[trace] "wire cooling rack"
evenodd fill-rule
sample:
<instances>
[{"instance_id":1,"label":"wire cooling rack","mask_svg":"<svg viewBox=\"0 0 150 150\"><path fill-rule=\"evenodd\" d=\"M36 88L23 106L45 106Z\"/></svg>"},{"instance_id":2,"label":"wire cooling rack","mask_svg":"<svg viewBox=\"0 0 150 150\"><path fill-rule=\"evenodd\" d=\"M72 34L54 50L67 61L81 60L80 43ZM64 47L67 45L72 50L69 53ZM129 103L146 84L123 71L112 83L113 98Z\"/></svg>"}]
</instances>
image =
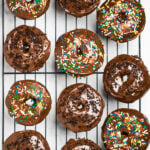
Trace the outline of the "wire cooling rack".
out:
<instances>
[{"instance_id":1,"label":"wire cooling rack","mask_svg":"<svg viewBox=\"0 0 150 150\"><path fill-rule=\"evenodd\" d=\"M55 0L51 0L51 5L46 14L35 20L29 21L25 21L21 19L14 17L9 11L6 4L6 0L0 0L0 58L0 98L1 96L0 105L0 147L1 147L6 138L11 134L16 131L25 130L29 129L38 131L45 136L52 150L61 150L61 147L71 138L84 137L92 140L98 144L104 149L103 144L101 137L101 127L107 115L112 111L118 108L134 108L144 113L150 121L150 110L149 112L150 101L149 103L150 91L141 99L131 104L125 104L117 101L110 97L104 92L103 88L103 84L102 80L104 68L107 62L117 55L122 54L126 54L137 55L143 58L144 62L150 71L149 56L150 52L148 51L149 47L150 20L150 16L149 12L150 8L150 4L149 0L141 1L143 6L146 10L147 20L146 26L142 35L134 40L127 43L122 44L118 44L103 37L100 37L104 43L104 49L106 54L105 59L104 66L92 75L86 78L79 79L68 76L62 72L58 72L55 66L54 51L56 41L60 35L68 31L78 28L86 28L97 33L96 28L96 11L89 15L85 17L81 18L76 18L72 16L68 15L59 8ZM61 91L67 86L78 82L88 83L100 93L103 97L105 101L105 107L103 115L101 120L97 127L88 132L76 133L76 134L68 130L61 124L57 121L56 110L56 105L57 99ZM38 71L30 73L25 74L17 72L13 69L5 62L3 54L3 45L7 34L13 29L18 26L24 24L37 27L47 34L48 37L51 41L51 55L46 64L43 68ZM52 107L51 111L45 120L41 123L35 126L25 126L15 123L13 119L8 115L7 109L5 105L5 98L11 85L16 81L30 79L36 80L44 84L47 88L51 94L52 100Z\"/></svg>"}]
</instances>

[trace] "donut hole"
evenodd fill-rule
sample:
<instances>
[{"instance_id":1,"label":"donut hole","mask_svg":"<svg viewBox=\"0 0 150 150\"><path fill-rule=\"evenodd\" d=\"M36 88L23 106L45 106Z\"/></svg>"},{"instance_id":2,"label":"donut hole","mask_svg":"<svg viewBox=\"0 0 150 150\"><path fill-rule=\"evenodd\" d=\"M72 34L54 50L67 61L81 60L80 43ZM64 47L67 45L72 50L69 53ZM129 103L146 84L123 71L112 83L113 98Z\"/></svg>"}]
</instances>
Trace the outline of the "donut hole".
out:
<instances>
[{"instance_id":1,"label":"donut hole","mask_svg":"<svg viewBox=\"0 0 150 150\"><path fill-rule=\"evenodd\" d=\"M125 22L123 21L127 20L127 15L125 11L121 11L119 14L119 18L118 18L120 22Z\"/></svg>"},{"instance_id":2,"label":"donut hole","mask_svg":"<svg viewBox=\"0 0 150 150\"><path fill-rule=\"evenodd\" d=\"M82 55L83 53L81 48L78 48L77 51L77 55Z\"/></svg>"},{"instance_id":3,"label":"donut hole","mask_svg":"<svg viewBox=\"0 0 150 150\"><path fill-rule=\"evenodd\" d=\"M26 106L27 105L30 106L32 106L36 104L36 99L32 98L28 99L25 101Z\"/></svg>"},{"instance_id":4,"label":"donut hole","mask_svg":"<svg viewBox=\"0 0 150 150\"><path fill-rule=\"evenodd\" d=\"M125 136L128 136L130 134L126 131L122 131L121 134Z\"/></svg>"},{"instance_id":5,"label":"donut hole","mask_svg":"<svg viewBox=\"0 0 150 150\"><path fill-rule=\"evenodd\" d=\"M124 75L122 78L123 82L127 82L128 78L128 75Z\"/></svg>"},{"instance_id":6,"label":"donut hole","mask_svg":"<svg viewBox=\"0 0 150 150\"><path fill-rule=\"evenodd\" d=\"M83 110L84 106L82 103L79 103L77 106L78 111L79 110Z\"/></svg>"},{"instance_id":7,"label":"donut hole","mask_svg":"<svg viewBox=\"0 0 150 150\"><path fill-rule=\"evenodd\" d=\"M33 0L26 0L27 3L33 3L35 1Z\"/></svg>"},{"instance_id":8,"label":"donut hole","mask_svg":"<svg viewBox=\"0 0 150 150\"><path fill-rule=\"evenodd\" d=\"M28 52L30 48L30 44L29 44L25 42L23 45L23 49L24 53L28 53Z\"/></svg>"}]
</instances>

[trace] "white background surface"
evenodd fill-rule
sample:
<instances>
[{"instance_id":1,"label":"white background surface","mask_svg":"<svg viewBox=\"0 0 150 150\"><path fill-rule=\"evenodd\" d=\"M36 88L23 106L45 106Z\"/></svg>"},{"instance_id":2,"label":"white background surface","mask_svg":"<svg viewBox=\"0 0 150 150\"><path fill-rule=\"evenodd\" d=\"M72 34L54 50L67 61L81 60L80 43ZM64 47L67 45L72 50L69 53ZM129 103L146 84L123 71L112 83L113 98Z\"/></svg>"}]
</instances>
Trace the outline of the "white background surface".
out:
<instances>
[{"instance_id":1,"label":"white background surface","mask_svg":"<svg viewBox=\"0 0 150 150\"><path fill-rule=\"evenodd\" d=\"M145 64L150 71L150 4L150 0L140 0L146 12L146 26L141 36L141 37L127 43L122 44L118 44L118 50L116 43L105 38L101 37L104 43L105 54L107 53L103 67L99 69L98 74L94 74L88 77L89 78L77 79L77 80L71 77L64 74L55 74L55 65L54 54L55 42L59 36L67 31L77 28L86 28L95 32L96 32L96 11L86 17L81 18L77 19L75 17L65 14L56 4L55 0L51 0L50 8L48 10L46 14L35 20L29 21L25 21L21 19L15 17L10 13L4 0L0 0L0 66L0 130L0 147L2 147L2 142L11 134L15 131L30 129L36 130L43 134L46 138L52 150L61 150L61 148L70 138L83 137L88 138L94 141L100 145L104 149L102 140L101 139L101 126L108 113L118 108L128 108L128 107L137 109L142 111L148 118L150 121L150 92L147 92L141 101L137 101L134 103L128 105L117 101L108 96L108 99L103 89L102 74L99 72L103 72L105 66L107 62L107 57L109 61L118 54L128 53L132 55L141 55ZM99 91L102 95L105 101L106 106L105 107L101 122L99 123L97 127L88 132L78 133L76 134L68 130L56 120L56 102L59 95L62 90L68 85L78 82L86 82ZM51 54L45 66L36 73L26 74L18 73L14 75L14 71L5 61L2 54L3 52L3 43L5 39L7 34L16 26L22 25L24 24L37 27L47 34L48 37L51 41ZM14 82L22 79L31 79L36 80L44 84L48 89L51 94L52 100L52 107L51 111L45 120L41 123L35 126L29 127L25 127L14 122L14 120L8 115L7 110L5 104L5 98L10 87ZM43 72L47 72L46 74L42 74Z\"/></svg>"}]
</instances>

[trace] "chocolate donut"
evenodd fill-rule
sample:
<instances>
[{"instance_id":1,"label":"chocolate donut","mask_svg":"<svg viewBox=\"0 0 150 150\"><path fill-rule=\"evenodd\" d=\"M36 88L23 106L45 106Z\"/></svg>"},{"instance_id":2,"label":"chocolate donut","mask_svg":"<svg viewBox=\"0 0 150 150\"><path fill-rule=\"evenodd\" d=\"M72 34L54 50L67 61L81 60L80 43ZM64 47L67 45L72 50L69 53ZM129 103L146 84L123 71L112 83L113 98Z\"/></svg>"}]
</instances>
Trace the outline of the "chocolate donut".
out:
<instances>
[{"instance_id":1,"label":"chocolate donut","mask_svg":"<svg viewBox=\"0 0 150 150\"><path fill-rule=\"evenodd\" d=\"M69 14L70 14L76 17L82 17L87 15L91 13L97 8L100 3L100 0L57 0L60 7L61 8L66 12Z\"/></svg>"},{"instance_id":2,"label":"chocolate donut","mask_svg":"<svg viewBox=\"0 0 150 150\"><path fill-rule=\"evenodd\" d=\"M134 56L133 56L122 54L124 55L120 55L111 60L106 66L104 71L104 75L103 79L104 83L104 87L106 91L107 92L112 96L118 100L122 102L129 103L133 102L138 99L142 97L146 91L150 88L150 77L148 71L140 57Z\"/></svg>"},{"instance_id":3,"label":"chocolate donut","mask_svg":"<svg viewBox=\"0 0 150 150\"><path fill-rule=\"evenodd\" d=\"M140 3L135 0L106 0L99 9L97 13L97 19L98 29L102 35L106 36L110 39L121 43L129 41L137 37L143 30L145 25L145 21L146 19L144 10L141 5Z\"/></svg>"},{"instance_id":4,"label":"chocolate donut","mask_svg":"<svg viewBox=\"0 0 150 150\"><path fill-rule=\"evenodd\" d=\"M84 29L77 29L66 33L59 37L59 38L56 43L55 55L56 59L57 67L68 74L70 74L78 77L81 76L85 76L89 75L93 73L101 67L103 63L104 59L104 52L103 45L101 41L97 35L91 31Z\"/></svg>"},{"instance_id":5,"label":"chocolate donut","mask_svg":"<svg viewBox=\"0 0 150 150\"><path fill-rule=\"evenodd\" d=\"M102 127L102 136L104 143L105 146L107 150L146 150L147 147L149 142L150 136L150 125L148 121L143 114L133 109L118 109L109 114Z\"/></svg>"},{"instance_id":6,"label":"chocolate donut","mask_svg":"<svg viewBox=\"0 0 150 150\"><path fill-rule=\"evenodd\" d=\"M103 111L104 106L104 102L101 96L97 91L87 84L79 83L80 84L75 84L70 86L63 90L58 99L57 106L57 112L59 121L63 124L69 129L74 132L78 132L87 131L95 127L99 122L101 118Z\"/></svg>"},{"instance_id":7,"label":"chocolate donut","mask_svg":"<svg viewBox=\"0 0 150 150\"><path fill-rule=\"evenodd\" d=\"M45 34L40 30L34 27L31 27L23 25L21 26L20 26L11 31L7 36L4 46L4 54L5 58L9 65L13 67L15 69L21 72L31 72L40 69L44 65L50 54L50 42L47 38Z\"/></svg>"},{"instance_id":8,"label":"chocolate donut","mask_svg":"<svg viewBox=\"0 0 150 150\"><path fill-rule=\"evenodd\" d=\"M40 83L33 80L21 80L23 81L18 81L14 83L10 89L6 98L6 105L8 109L10 116L14 118L16 122L28 126L35 125L41 122L48 114L51 108L51 99L50 95L45 86Z\"/></svg>"},{"instance_id":9,"label":"chocolate donut","mask_svg":"<svg viewBox=\"0 0 150 150\"><path fill-rule=\"evenodd\" d=\"M41 16L42 15L48 10L50 2L50 0L6 0L7 2L8 7L11 12L12 13L16 16L23 19L31 20Z\"/></svg>"},{"instance_id":10,"label":"chocolate donut","mask_svg":"<svg viewBox=\"0 0 150 150\"><path fill-rule=\"evenodd\" d=\"M97 144L90 140L86 139L70 139L66 144L61 150L101 150L101 149Z\"/></svg>"},{"instance_id":11,"label":"chocolate donut","mask_svg":"<svg viewBox=\"0 0 150 150\"><path fill-rule=\"evenodd\" d=\"M27 131L22 131L16 132L9 136L6 140L3 146L3 150L50 150L50 148L45 138L38 132L31 130L25 130Z\"/></svg>"}]
</instances>

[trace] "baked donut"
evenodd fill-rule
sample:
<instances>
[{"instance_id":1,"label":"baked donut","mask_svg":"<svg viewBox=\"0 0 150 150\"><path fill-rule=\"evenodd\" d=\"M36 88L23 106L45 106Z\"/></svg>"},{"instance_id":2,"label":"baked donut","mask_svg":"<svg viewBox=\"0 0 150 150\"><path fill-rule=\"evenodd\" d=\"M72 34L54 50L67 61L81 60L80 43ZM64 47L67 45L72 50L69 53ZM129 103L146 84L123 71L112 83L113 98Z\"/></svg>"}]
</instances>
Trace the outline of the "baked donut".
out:
<instances>
[{"instance_id":1,"label":"baked donut","mask_svg":"<svg viewBox=\"0 0 150 150\"><path fill-rule=\"evenodd\" d=\"M91 13L97 8L100 3L100 0L57 0L60 7L61 8L66 12L69 14L70 14L76 17L82 17L87 15Z\"/></svg>"},{"instance_id":2,"label":"baked donut","mask_svg":"<svg viewBox=\"0 0 150 150\"><path fill-rule=\"evenodd\" d=\"M6 105L8 109L8 111L11 117L14 117L15 121L21 124L28 126L35 125L41 122L48 114L50 110L51 106L51 99L50 95L45 86L38 82L33 80L21 80L23 81L18 81L14 83L10 89L6 98Z\"/></svg>"},{"instance_id":3,"label":"baked donut","mask_svg":"<svg viewBox=\"0 0 150 150\"><path fill-rule=\"evenodd\" d=\"M101 150L101 149L97 144L90 140L86 139L70 139L66 144L61 150Z\"/></svg>"},{"instance_id":4,"label":"baked donut","mask_svg":"<svg viewBox=\"0 0 150 150\"><path fill-rule=\"evenodd\" d=\"M57 67L68 74L79 77L89 75L93 73L101 67L103 63L104 59L104 52L103 45L101 41L97 35L91 31L84 29L77 29L66 33L59 37L59 38L56 43L55 55L56 59Z\"/></svg>"},{"instance_id":5,"label":"baked donut","mask_svg":"<svg viewBox=\"0 0 150 150\"><path fill-rule=\"evenodd\" d=\"M141 5L140 3L135 0L106 0L102 5L97 12L97 19L98 29L102 35L106 36L110 39L120 43L127 42L137 37L143 30L145 25L145 21L146 19L144 10Z\"/></svg>"},{"instance_id":6,"label":"baked donut","mask_svg":"<svg viewBox=\"0 0 150 150\"><path fill-rule=\"evenodd\" d=\"M122 54L124 55L120 55L112 59L106 66L104 70L104 74L103 79L104 83L104 87L107 93L108 93L112 96L118 100L122 102L129 103L133 102L138 99L142 97L146 91L150 88L150 77L148 71L140 57L134 56L133 56Z\"/></svg>"},{"instance_id":7,"label":"baked donut","mask_svg":"<svg viewBox=\"0 0 150 150\"><path fill-rule=\"evenodd\" d=\"M4 46L4 54L5 58L9 65L13 67L15 69L21 72L31 72L40 69L44 65L46 61L49 57L50 53L50 42L47 38L45 34L40 30L34 27L26 26L27 25L24 25L20 26L11 31L7 36Z\"/></svg>"},{"instance_id":8,"label":"baked donut","mask_svg":"<svg viewBox=\"0 0 150 150\"><path fill-rule=\"evenodd\" d=\"M62 91L58 99L57 106L57 113L59 121L63 124L69 129L74 132L78 132L87 131L95 127L99 122L101 118L103 111L104 106L104 102L101 96L97 91L87 84L80 83L78 84L74 84L68 87Z\"/></svg>"},{"instance_id":9,"label":"baked donut","mask_svg":"<svg viewBox=\"0 0 150 150\"><path fill-rule=\"evenodd\" d=\"M41 16L42 15L48 10L50 2L50 0L6 0L7 2L8 7L11 12L12 13L16 16L20 18L29 20L34 19Z\"/></svg>"},{"instance_id":10,"label":"baked donut","mask_svg":"<svg viewBox=\"0 0 150 150\"><path fill-rule=\"evenodd\" d=\"M150 126L148 121L143 114L133 109L118 109L109 114L102 127L102 139L103 137L104 144L107 150L146 150L147 147L149 142L150 136Z\"/></svg>"},{"instance_id":11,"label":"baked donut","mask_svg":"<svg viewBox=\"0 0 150 150\"><path fill-rule=\"evenodd\" d=\"M27 131L22 131L16 132L9 136L6 140L3 146L3 150L50 150L50 148L45 138L38 132L31 130L25 130Z\"/></svg>"}]
</instances>

